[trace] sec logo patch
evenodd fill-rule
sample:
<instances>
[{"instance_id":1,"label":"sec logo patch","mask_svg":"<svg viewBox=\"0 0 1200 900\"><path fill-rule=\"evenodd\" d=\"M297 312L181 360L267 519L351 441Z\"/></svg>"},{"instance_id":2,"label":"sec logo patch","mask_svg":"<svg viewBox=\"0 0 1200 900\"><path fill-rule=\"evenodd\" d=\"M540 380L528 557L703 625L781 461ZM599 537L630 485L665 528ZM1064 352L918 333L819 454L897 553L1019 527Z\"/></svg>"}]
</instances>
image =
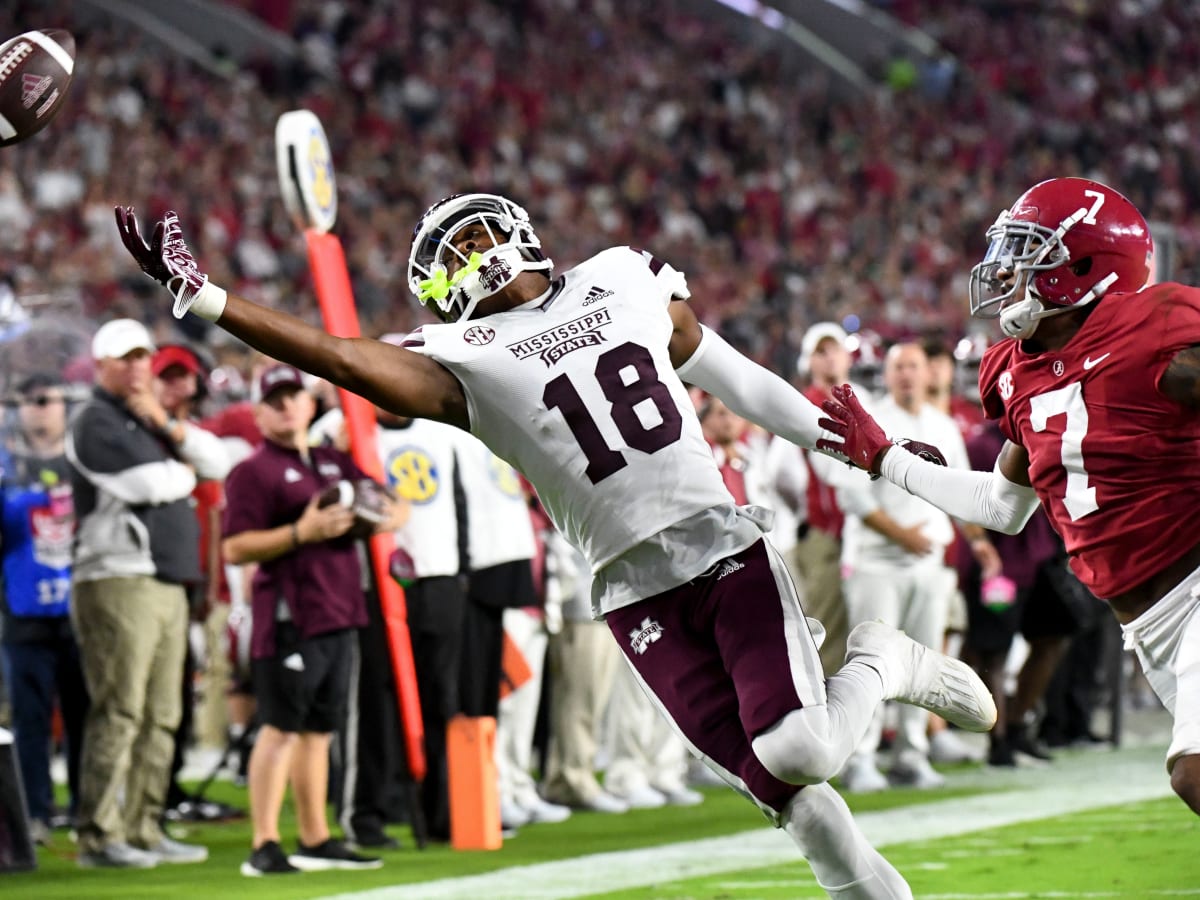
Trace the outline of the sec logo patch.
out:
<instances>
[{"instance_id":1,"label":"sec logo patch","mask_svg":"<svg viewBox=\"0 0 1200 900\"><path fill-rule=\"evenodd\" d=\"M997 388L1001 398L1005 401L1010 399L1014 390L1014 382L1011 372L1005 370L999 377L997 384Z\"/></svg>"},{"instance_id":2,"label":"sec logo patch","mask_svg":"<svg viewBox=\"0 0 1200 900\"><path fill-rule=\"evenodd\" d=\"M490 461L490 474L493 481L502 493L510 497L517 497L524 496L519 476L514 468L503 460L493 455Z\"/></svg>"},{"instance_id":3,"label":"sec logo patch","mask_svg":"<svg viewBox=\"0 0 1200 900\"><path fill-rule=\"evenodd\" d=\"M464 333L463 337L466 342L475 346L482 346L491 343L494 339L496 335L494 329L486 326L473 326Z\"/></svg>"},{"instance_id":4,"label":"sec logo patch","mask_svg":"<svg viewBox=\"0 0 1200 900\"><path fill-rule=\"evenodd\" d=\"M440 486L440 473L435 463L424 451L418 448L408 447L396 451L389 455L385 465L385 471L388 487L399 497L415 504L422 504L430 502L437 496Z\"/></svg>"}]
</instances>

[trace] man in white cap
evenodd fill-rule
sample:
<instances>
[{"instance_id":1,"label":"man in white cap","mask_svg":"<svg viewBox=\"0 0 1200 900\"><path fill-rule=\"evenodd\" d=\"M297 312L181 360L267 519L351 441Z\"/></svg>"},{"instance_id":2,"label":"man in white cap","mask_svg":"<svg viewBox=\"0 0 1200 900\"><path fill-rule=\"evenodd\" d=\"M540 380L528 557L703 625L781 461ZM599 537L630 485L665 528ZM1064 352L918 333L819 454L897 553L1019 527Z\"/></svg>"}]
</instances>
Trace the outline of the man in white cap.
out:
<instances>
[{"instance_id":1,"label":"man in white cap","mask_svg":"<svg viewBox=\"0 0 1200 900\"><path fill-rule=\"evenodd\" d=\"M208 849L175 841L164 835L160 823L181 708L181 683L186 642L187 586L199 582L198 524L188 500L198 478L223 479L229 466L221 440L193 425L171 419L153 394L151 360L154 344L145 326L133 319L118 319L104 324L92 339L97 381L93 396L73 419L66 440L78 525L73 557L74 593L72 607L85 679L92 704L85 729L78 822L80 867L149 868L161 863L202 862Z\"/></svg>"},{"instance_id":2,"label":"man in white cap","mask_svg":"<svg viewBox=\"0 0 1200 900\"><path fill-rule=\"evenodd\" d=\"M826 674L837 671L844 659L849 628L842 586L840 566L844 517L838 502L835 489L822 474L830 471L812 454L805 449L804 454L810 466L807 493L807 526L794 551L796 567L803 575L806 590L804 607L806 614L820 621L825 629L825 637L818 651ZM847 347L848 334L836 322L817 322L804 333L797 365L799 374L808 382L802 393L817 406L830 397L832 387L848 382L852 357Z\"/></svg>"}]
</instances>

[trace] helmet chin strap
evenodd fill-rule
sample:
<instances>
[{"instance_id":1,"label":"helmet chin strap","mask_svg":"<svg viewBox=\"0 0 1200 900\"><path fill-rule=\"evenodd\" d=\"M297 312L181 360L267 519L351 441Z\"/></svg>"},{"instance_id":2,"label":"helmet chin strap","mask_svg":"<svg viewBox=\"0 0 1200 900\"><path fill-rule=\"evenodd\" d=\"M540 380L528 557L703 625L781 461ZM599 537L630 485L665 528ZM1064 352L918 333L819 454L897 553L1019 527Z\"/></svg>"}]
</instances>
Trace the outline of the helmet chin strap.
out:
<instances>
[{"instance_id":1,"label":"helmet chin strap","mask_svg":"<svg viewBox=\"0 0 1200 900\"><path fill-rule=\"evenodd\" d=\"M1042 301L1029 294L1025 299L1003 310L1000 315L1000 325L1006 336L1019 340L1024 340L1033 337L1040 320L1062 314L1078 308L1093 299L1090 294L1085 302L1063 307L1045 307Z\"/></svg>"},{"instance_id":2,"label":"helmet chin strap","mask_svg":"<svg viewBox=\"0 0 1200 900\"><path fill-rule=\"evenodd\" d=\"M524 271L547 269L547 261L534 262L526 259L517 246L502 245L484 253L477 268L464 278L459 286L467 300L463 318L468 318L478 303L498 293L514 281Z\"/></svg>"},{"instance_id":3,"label":"helmet chin strap","mask_svg":"<svg viewBox=\"0 0 1200 900\"><path fill-rule=\"evenodd\" d=\"M1033 297L1028 297L1002 310L999 318L1002 331L1009 337L1019 340L1031 338L1036 330L1038 321L1047 312L1041 301Z\"/></svg>"},{"instance_id":4,"label":"helmet chin strap","mask_svg":"<svg viewBox=\"0 0 1200 900\"><path fill-rule=\"evenodd\" d=\"M1116 273L1110 273L1079 300L1068 306L1053 307L1047 308L1040 299L1033 294L1031 287L1027 288L1024 299L1002 310L999 317L1002 331L1009 337L1019 340L1024 340L1032 337L1040 320L1054 316L1086 306L1102 295L1117 278Z\"/></svg>"}]
</instances>

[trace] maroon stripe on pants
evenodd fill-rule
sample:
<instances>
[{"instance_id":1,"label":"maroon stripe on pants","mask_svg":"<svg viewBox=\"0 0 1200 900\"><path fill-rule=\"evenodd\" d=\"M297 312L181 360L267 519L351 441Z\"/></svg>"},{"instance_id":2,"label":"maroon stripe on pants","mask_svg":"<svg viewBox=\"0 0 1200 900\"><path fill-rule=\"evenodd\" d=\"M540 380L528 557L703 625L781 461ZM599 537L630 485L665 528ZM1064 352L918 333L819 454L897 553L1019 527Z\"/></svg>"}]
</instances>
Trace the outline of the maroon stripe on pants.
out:
<instances>
[{"instance_id":1,"label":"maroon stripe on pants","mask_svg":"<svg viewBox=\"0 0 1200 900\"><path fill-rule=\"evenodd\" d=\"M760 541L718 565L713 572L666 592L609 613L605 619L627 658L688 740L699 751L742 780L761 804L780 812L800 787L778 780L764 768L751 749L751 740L802 705L795 689L787 646L782 603L797 603L793 595L782 599L764 541Z\"/></svg>"}]
</instances>

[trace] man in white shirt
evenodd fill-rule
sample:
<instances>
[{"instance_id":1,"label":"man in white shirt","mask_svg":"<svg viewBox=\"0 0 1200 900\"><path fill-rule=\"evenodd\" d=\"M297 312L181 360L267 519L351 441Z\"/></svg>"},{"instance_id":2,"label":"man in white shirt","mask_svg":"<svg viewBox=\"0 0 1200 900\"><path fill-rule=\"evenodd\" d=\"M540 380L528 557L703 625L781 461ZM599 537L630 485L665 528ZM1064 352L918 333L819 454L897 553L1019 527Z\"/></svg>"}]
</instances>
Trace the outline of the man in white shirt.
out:
<instances>
[{"instance_id":1,"label":"man in white shirt","mask_svg":"<svg viewBox=\"0 0 1200 900\"><path fill-rule=\"evenodd\" d=\"M844 472L839 475L838 502L846 514L842 555L845 594L850 627L875 618L899 628L924 646L941 649L947 611L956 587L956 573L944 563L944 553L954 538L954 525L948 515L887 481ZM969 468L964 444L955 421L928 403L929 362L924 350L916 342L892 345L885 358L884 376L887 395L872 405L873 413L889 432L932 444L941 449L950 467ZM927 710L916 707L899 708L893 775L900 782L927 789L943 785L943 779L928 762ZM877 767L875 755L882 731L882 716L879 712L842 774L843 787L854 793L886 789L889 783Z\"/></svg>"}]
</instances>

